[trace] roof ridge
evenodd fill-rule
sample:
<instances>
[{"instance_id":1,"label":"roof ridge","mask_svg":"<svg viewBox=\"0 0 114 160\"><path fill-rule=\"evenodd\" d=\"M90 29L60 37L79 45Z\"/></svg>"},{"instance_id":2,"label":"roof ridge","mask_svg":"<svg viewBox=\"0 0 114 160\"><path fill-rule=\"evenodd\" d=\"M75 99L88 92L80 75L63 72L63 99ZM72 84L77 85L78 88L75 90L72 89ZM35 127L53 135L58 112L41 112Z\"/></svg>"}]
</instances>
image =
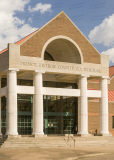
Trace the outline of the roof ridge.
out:
<instances>
[{"instance_id":1,"label":"roof ridge","mask_svg":"<svg viewBox=\"0 0 114 160\"><path fill-rule=\"evenodd\" d=\"M38 29L33 32L24 37L18 41L14 43L16 44L23 39L27 37L30 38L28 36L32 35L32 34L38 30Z\"/></svg>"},{"instance_id":2,"label":"roof ridge","mask_svg":"<svg viewBox=\"0 0 114 160\"><path fill-rule=\"evenodd\" d=\"M64 14L70 19L66 14L64 11L61 11L60 13L55 16L50 20L46 23L40 28L38 28L40 29L36 31L36 33L42 29L47 25L50 23L59 16L61 16L59 15L63 13ZM30 37L29 37L30 39L33 35ZM21 44L22 45L24 42ZM73 22L72 21L72 23L73 23ZM27 40L27 39L26 38L26 40Z\"/></svg>"},{"instance_id":3,"label":"roof ridge","mask_svg":"<svg viewBox=\"0 0 114 160\"><path fill-rule=\"evenodd\" d=\"M114 67L114 65L110 66L109 65L109 69L111 67Z\"/></svg>"},{"instance_id":4,"label":"roof ridge","mask_svg":"<svg viewBox=\"0 0 114 160\"><path fill-rule=\"evenodd\" d=\"M24 38L26 40L28 38L34 33L38 30L38 29L33 32L24 37L18 41L13 44L21 44L19 42L23 40L24 42ZM0 51L0 55L1 54L8 50L8 47Z\"/></svg>"}]
</instances>

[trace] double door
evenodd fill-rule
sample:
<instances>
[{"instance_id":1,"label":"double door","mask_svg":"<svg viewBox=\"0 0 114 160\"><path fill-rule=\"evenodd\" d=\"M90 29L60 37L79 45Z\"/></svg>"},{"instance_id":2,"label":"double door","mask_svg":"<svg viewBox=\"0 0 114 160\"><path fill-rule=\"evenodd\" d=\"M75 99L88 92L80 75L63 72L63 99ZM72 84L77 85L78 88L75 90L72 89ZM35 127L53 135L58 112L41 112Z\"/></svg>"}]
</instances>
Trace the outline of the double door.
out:
<instances>
[{"instance_id":1,"label":"double door","mask_svg":"<svg viewBox=\"0 0 114 160\"><path fill-rule=\"evenodd\" d=\"M71 134L75 134L75 128L76 116L74 115L68 116L62 115L64 116L44 116L44 133L47 134L69 134L67 133Z\"/></svg>"},{"instance_id":2,"label":"double door","mask_svg":"<svg viewBox=\"0 0 114 160\"><path fill-rule=\"evenodd\" d=\"M28 116L27 114L25 115L21 115L23 114L19 113L18 118L18 134L21 135L31 135L32 133L33 128L32 115L31 116L29 112Z\"/></svg>"}]
</instances>

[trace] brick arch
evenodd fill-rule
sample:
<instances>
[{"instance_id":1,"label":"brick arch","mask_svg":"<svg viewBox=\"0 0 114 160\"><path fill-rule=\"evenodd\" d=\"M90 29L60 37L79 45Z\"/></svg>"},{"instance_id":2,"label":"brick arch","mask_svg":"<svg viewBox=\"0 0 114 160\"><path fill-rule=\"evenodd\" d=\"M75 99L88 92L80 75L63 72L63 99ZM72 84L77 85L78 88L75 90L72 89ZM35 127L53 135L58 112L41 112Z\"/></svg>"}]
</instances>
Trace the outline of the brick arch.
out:
<instances>
[{"instance_id":1,"label":"brick arch","mask_svg":"<svg viewBox=\"0 0 114 160\"><path fill-rule=\"evenodd\" d=\"M81 50L78 45L77 45L75 41L74 42L71 38L64 36L60 36L62 35L58 36L55 36L51 38L44 44L41 55L42 60L44 60L44 57L45 51L48 45L53 41L59 39L65 39L72 43L76 48L78 51L80 55L81 59L81 64L83 64L83 56Z\"/></svg>"}]
</instances>

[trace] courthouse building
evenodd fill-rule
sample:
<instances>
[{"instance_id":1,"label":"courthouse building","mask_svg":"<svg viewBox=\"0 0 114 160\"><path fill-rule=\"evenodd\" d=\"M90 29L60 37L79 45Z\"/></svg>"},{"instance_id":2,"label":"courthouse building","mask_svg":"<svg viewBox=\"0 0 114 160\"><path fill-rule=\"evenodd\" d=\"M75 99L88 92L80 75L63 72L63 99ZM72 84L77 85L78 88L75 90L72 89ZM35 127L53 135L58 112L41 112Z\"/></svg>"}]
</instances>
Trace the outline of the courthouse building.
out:
<instances>
[{"instance_id":1,"label":"courthouse building","mask_svg":"<svg viewBox=\"0 0 114 160\"><path fill-rule=\"evenodd\" d=\"M102 135L107 135L111 132L113 132L113 127L112 123L113 119L113 112L109 121L108 112L108 83L110 83L109 70L109 59L107 55L101 55L63 11L54 18L41 28L14 44L13 43L9 43L7 48L0 52L0 109L0 134L5 135L31 135L66 134L71 133L69 134L87 135L96 133ZM109 127L110 123L112 127Z\"/></svg>"}]
</instances>

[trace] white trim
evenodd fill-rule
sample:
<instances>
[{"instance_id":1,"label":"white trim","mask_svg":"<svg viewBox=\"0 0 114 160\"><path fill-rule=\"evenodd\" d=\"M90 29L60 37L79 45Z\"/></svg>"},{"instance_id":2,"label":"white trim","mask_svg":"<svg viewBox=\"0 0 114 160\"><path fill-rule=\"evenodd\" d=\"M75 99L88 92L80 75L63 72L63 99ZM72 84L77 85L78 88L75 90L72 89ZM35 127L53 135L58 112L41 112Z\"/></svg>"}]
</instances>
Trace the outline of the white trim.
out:
<instances>
[{"instance_id":1,"label":"white trim","mask_svg":"<svg viewBox=\"0 0 114 160\"><path fill-rule=\"evenodd\" d=\"M110 80L112 80L114 78L114 74L111 78L110 76Z\"/></svg>"},{"instance_id":2,"label":"white trim","mask_svg":"<svg viewBox=\"0 0 114 160\"><path fill-rule=\"evenodd\" d=\"M45 71L35 70L35 73L43 73L41 74L45 73Z\"/></svg>"},{"instance_id":3,"label":"white trim","mask_svg":"<svg viewBox=\"0 0 114 160\"><path fill-rule=\"evenodd\" d=\"M62 96L68 96L79 97L80 95L80 89L69 89L59 88L55 88L43 87L43 95L49 95Z\"/></svg>"},{"instance_id":4,"label":"white trim","mask_svg":"<svg viewBox=\"0 0 114 160\"><path fill-rule=\"evenodd\" d=\"M87 97L96 98L101 98L101 91L91 90L87 90Z\"/></svg>"},{"instance_id":5,"label":"white trim","mask_svg":"<svg viewBox=\"0 0 114 160\"><path fill-rule=\"evenodd\" d=\"M20 46L29 39L33 36L38 32L39 28L34 31L25 37L18 41L21 41L22 39L26 38L21 44L19 44ZM26 38L27 36L29 36L28 38ZM15 43L16 44L17 42ZM31 34L31 35L30 35ZM29 35L30 35L30 36Z\"/></svg>"},{"instance_id":6,"label":"white trim","mask_svg":"<svg viewBox=\"0 0 114 160\"><path fill-rule=\"evenodd\" d=\"M16 71L16 72L20 70L16 68L9 68L3 71L5 72L12 71Z\"/></svg>"},{"instance_id":7,"label":"white trim","mask_svg":"<svg viewBox=\"0 0 114 160\"><path fill-rule=\"evenodd\" d=\"M106 76L101 76L102 79L110 79L110 77Z\"/></svg>"},{"instance_id":8,"label":"white trim","mask_svg":"<svg viewBox=\"0 0 114 160\"><path fill-rule=\"evenodd\" d=\"M84 74L82 74L78 77L89 77L91 76Z\"/></svg>"},{"instance_id":9,"label":"white trim","mask_svg":"<svg viewBox=\"0 0 114 160\"><path fill-rule=\"evenodd\" d=\"M80 97L80 89L72 89L58 88L44 87L43 88L43 93L41 94L46 95L50 95L54 96L52 95L57 96L67 96ZM101 98L101 91L89 90L87 90L87 97L96 98Z\"/></svg>"},{"instance_id":10,"label":"white trim","mask_svg":"<svg viewBox=\"0 0 114 160\"><path fill-rule=\"evenodd\" d=\"M77 29L82 35L83 37L84 35L84 37L90 44L95 50L100 54L98 55L101 55L98 51L92 44L93 43L90 43L90 42L86 37L79 29L69 17L64 13L71 22Z\"/></svg>"},{"instance_id":11,"label":"white trim","mask_svg":"<svg viewBox=\"0 0 114 160\"><path fill-rule=\"evenodd\" d=\"M81 64L83 64L83 55L81 50L75 41L70 38L69 37L60 35L61 36L55 36L51 38L47 41L43 47L41 55L42 60L44 60L44 54L47 47L51 42L57 39L65 39L69 41L74 44L77 49L78 49L81 59Z\"/></svg>"},{"instance_id":12,"label":"white trim","mask_svg":"<svg viewBox=\"0 0 114 160\"><path fill-rule=\"evenodd\" d=\"M63 12L64 11L61 12L57 15L44 25L40 28L33 32L36 32L32 34L31 32L32 35L20 44L20 46L30 38L32 37L41 30L47 25L50 23ZM65 14L65 13L64 12L64 14Z\"/></svg>"},{"instance_id":13,"label":"white trim","mask_svg":"<svg viewBox=\"0 0 114 160\"><path fill-rule=\"evenodd\" d=\"M62 96L67 96L80 97L80 89L73 89L59 88L43 87L42 88L42 93L43 95L47 95ZM17 85L17 93L20 94L32 94L33 96L35 88L34 86L21 86ZM96 98L101 98L101 91L91 90L87 90L87 97ZM1 92L4 93L4 92L6 93L6 91L3 91L6 90L6 87L4 87L5 89ZM4 95L5 95L5 94L1 94Z\"/></svg>"},{"instance_id":14,"label":"white trim","mask_svg":"<svg viewBox=\"0 0 114 160\"><path fill-rule=\"evenodd\" d=\"M34 94L34 86L21 86L17 85L17 94Z\"/></svg>"}]
</instances>

